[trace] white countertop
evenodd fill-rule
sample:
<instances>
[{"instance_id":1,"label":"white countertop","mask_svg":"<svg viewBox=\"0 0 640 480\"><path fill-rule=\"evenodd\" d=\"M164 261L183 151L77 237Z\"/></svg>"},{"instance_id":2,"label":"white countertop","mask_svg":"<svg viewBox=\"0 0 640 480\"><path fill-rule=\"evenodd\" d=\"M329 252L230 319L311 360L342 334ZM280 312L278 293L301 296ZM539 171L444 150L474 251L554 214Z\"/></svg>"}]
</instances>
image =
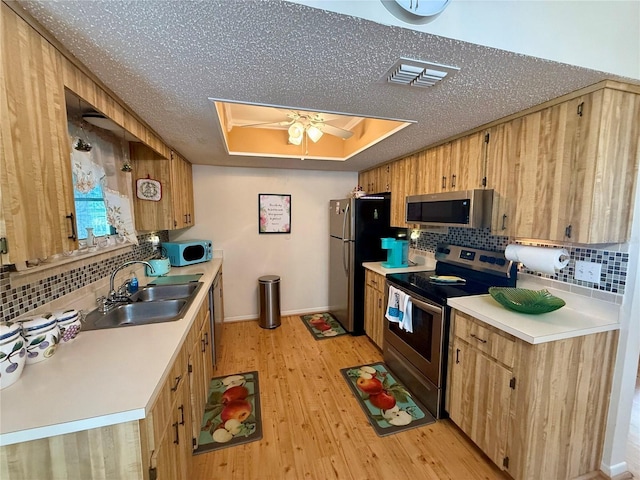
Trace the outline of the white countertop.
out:
<instances>
[{"instance_id":1,"label":"white countertop","mask_svg":"<svg viewBox=\"0 0 640 480\"><path fill-rule=\"evenodd\" d=\"M427 264L395 268L386 268L382 266L382 262L366 262L362 264L364 268L368 269L384 276L388 274L399 273L415 272L432 270L436 267Z\"/></svg>"},{"instance_id":2,"label":"white countertop","mask_svg":"<svg viewBox=\"0 0 640 480\"><path fill-rule=\"evenodd\" d=\"M538 315L524 314L509 310L501 305L488 294L448 299L448 305L454 308L531 344L537 344L596 333L619 329L619 309L618 305L569 292L546 287L519 283L517 287L539 290L544 288L554 295L564 300L566 305L555 311Z\"/></svg>"},{"instance_id":3,"label":"white countertop","mask_svg":"<svg viewBox=\"0 0 640 480\"><path fill-rule=\"evenodd\" d=\"M152 405L164 380L203 301L207 301L208 288L222 264L222 258L215 258L210 262L172 269L170 275L204 273L200 280L204 284L184 317L176 322L81 332L70 344L61 344L52 358L36 364L26 365L20 379L13 385L0 392L0 446L115 424L144 418Z\"/></svg>"}]
</instances>

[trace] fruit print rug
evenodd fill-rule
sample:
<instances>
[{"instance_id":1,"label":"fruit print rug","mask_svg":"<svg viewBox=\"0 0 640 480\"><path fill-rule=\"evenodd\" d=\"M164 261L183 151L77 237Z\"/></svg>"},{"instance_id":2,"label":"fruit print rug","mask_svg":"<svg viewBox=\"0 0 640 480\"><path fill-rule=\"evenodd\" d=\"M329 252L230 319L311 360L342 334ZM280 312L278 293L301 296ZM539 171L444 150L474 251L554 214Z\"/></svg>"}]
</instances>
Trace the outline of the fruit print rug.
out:
<instances>
[{"instance_id":1,"label":"fruit print rug","mask_svg":"<svg viewBox=\"0 0 640 480\"><path fill-rule=\"evenodd\" d=\"M198 447L194 451L194 455L254 441L262 438L262 430L260 409L258 371L252 371L228 376L215 377L210 381L208 396L198 441Z\"/></svg>"},{"instance_id":2,"label":"fruit print rug","mask_svg":"<svg viewBox=\"0 0 640 480\"><path fill-rule=\"evenodd\" d=\"M378 436L384 436L409 429L434 423L435 419L427 409L419 403L405 387L396 381L391 372L388 371L384 363L380 362L372 364L352 367L339 370L342 374Z\"/></svg>"},{"instance_id":3,"label":"fruit print rug","mask_svg":"<svg viewBox=\"0 0 640 480\"><path fill-rule=\"evenodd\" d=\"M321 340L329 338L334 338L348 333L334 317L329 313L315 313L317 314L301 315L300 317L307 328L316 340Z\"/></svg>"}]
</instances>

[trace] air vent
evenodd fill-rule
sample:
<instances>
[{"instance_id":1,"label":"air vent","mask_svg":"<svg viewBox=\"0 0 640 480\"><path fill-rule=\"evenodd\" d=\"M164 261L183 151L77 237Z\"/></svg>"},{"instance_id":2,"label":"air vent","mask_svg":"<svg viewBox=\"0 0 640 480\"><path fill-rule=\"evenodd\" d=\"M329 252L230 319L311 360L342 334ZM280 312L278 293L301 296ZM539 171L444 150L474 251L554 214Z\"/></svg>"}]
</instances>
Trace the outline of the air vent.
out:
<instances>
[{"instance_id":1,"label":"air vent","mask_svg":"<svg viewBox=\"0 0 640 480\"><path fill-rule=\"evenodd\" d=\"M444 79L450 77L459 71L460 68L416 60L401 58L394 64L380 80L382 82L411 87L432 87L440 82Z\"/></svg>"}]
</instances>

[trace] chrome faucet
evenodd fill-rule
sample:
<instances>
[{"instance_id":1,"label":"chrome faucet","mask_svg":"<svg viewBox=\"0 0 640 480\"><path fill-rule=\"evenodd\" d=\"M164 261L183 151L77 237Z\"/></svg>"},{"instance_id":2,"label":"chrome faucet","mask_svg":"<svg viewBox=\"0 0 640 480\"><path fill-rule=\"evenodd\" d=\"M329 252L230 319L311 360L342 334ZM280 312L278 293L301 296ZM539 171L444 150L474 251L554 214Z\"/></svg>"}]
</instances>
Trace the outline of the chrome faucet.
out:
<instances>
[{"instance_id":1,"label":"chrome faucet","mask_svg":"<svg viewBox=\"0 0 640 480\"><path fill-rule=\"evenodd\" d=\"M147 261L134 260L125 262L113 270L110 277L109 292L106 297L100 297L97 299L100 309L103 313L108 311L116 305L116 304L129 301L129 297L122 294L120 290L129 282L126 282L117 292L114 285L115 277L119 271L133 264L142 264L148 267L151 273L155 272L153 266Z\"/></svg>"}]
</instances>

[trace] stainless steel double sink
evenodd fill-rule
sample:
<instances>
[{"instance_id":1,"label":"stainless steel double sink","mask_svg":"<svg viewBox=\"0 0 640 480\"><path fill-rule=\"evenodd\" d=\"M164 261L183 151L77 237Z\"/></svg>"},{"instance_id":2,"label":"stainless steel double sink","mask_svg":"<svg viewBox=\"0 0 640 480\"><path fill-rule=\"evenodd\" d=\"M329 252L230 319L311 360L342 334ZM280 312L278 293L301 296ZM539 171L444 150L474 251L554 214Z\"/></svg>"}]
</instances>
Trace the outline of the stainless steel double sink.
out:
<instances>
[{"instance_id":1,"label":"stainless steel double sink","mask_svg":"<svg viewBox=\"0 0 640 480\"><path fill-rule=\"evenodd\" d=\"M124 326L142 325L175 321L183 317L193 301L203 284L199 282L190 282L190 283L166 285L151 285L143 287L129 297L129 302L121 303L104 313L97 309L87 314L82 327L82 331L114 328Z\"/></svg>"}]
</instances>

